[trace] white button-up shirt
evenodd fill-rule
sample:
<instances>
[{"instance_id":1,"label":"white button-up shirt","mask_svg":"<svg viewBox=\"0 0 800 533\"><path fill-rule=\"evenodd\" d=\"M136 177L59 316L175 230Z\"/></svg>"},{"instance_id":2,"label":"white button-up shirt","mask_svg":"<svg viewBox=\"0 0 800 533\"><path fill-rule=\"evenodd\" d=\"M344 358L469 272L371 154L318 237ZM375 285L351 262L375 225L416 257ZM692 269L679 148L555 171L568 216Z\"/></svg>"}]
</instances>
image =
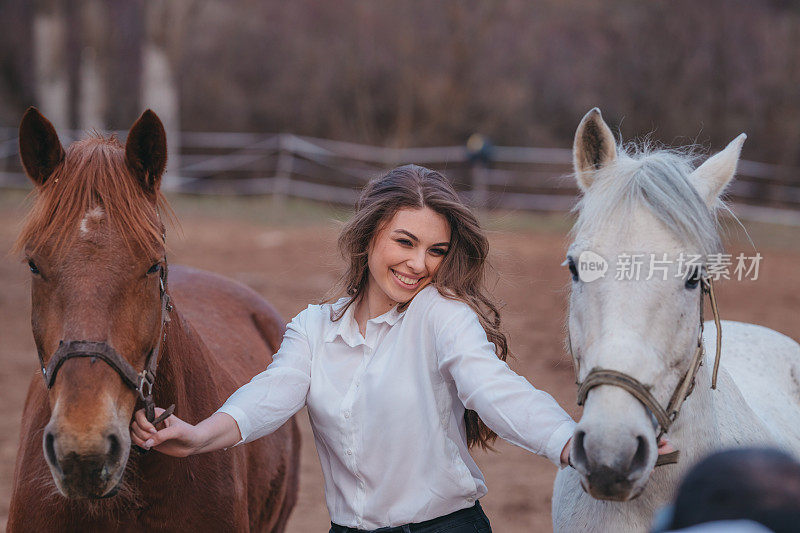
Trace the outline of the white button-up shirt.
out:
<instances>
[{"instance_id":1,"label":"white button-up shirt","mask_svg":"<svg viewBox=\"0 0 800 533\"><path fill-rule=\"evenodd\" d=\"M367 530L428 520L471 506L488 491L482 474L467 449L464 419L465 407L476 411L484 422L502 438L559 464L561 451L572 434L575 424L549 394L538 390L495 355L495 345L489 342L475 312L465 303L444 298L432 285L419 292L403 313L394 309L367 322L365 338L359 331L352 305L338 322L331 321L331 304L310 306L295 317L288 326L281 347L266 370L236 391L219 410L235 418L245 443L273 432L306 404L324 477L327 506L333 523Z\"/></svg>"}]
</instances>

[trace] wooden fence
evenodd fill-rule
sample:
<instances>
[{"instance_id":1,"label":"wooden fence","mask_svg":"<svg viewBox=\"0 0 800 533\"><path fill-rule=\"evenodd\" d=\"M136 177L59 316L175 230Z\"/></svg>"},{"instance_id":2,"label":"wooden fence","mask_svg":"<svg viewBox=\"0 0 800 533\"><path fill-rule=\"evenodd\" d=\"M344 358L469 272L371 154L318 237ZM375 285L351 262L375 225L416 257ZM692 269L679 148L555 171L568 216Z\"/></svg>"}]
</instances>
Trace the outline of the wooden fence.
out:
<instances>
[{"instance_id":1,"label":"wooden fence","mask_svg":"<svg viewBox=\"0 0 800 533\"><path fill-rule=\"evenodd\" d=\"M181 147L165 178L164 189L192 194L231 195L271 195L274 202L279 203L286 197L296 197L339 204L352 204L359 190L367 180L395 166L412 162L444 171L462 195L476 207L544 211L566 211L574 205L577 192L571 173L571 150L558 148L496 147L483 146L484 150L471 150L464 146L395 149L299 136L291 134L211 133L184 132L170 142ZM783 223L800 226L800 169L741 160L738 169L738 177L727 192L736 213L744 218ZM0 188L29 187L19 162L16 129L0 127ZM85 133L71 131L62 136L63 143L82 137ZM117 132L121 139L127 132Z\"/></svg>"}]
</instances>

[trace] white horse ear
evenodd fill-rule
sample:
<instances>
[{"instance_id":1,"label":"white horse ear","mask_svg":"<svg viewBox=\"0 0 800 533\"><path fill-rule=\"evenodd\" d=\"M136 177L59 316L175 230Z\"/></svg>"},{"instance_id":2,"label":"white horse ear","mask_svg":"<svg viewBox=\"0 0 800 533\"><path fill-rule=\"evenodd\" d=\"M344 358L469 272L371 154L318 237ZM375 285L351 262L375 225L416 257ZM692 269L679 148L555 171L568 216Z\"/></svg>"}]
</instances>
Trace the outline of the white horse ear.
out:
<instances>
[{"instance_id":1,"label":"white horse ear","mask_svg":"<svg viewBox=\"0 0 800 533\"><path fill-rule=\"evenodd\" d=\"M616 160L617 148L612 132L603 119L599 108L593 108L582 119L576 131L573 147L573 164L578 183L581 189L585 191L590 187L596 175L596 171Z\"/></svg>"},{"instance_id":2,"label":"white horse ear","mask_svg":"<svg viewBox=\"0 0 800 533\"><path fill-rule=\"evenodd\" d=\"M728 144L726 148L709 158L690 174L690 180L708 206L713 206L722 192L735 175L737 165L741 152L742 146L747 137L743 132Z\"/></svg>"}]
</instances>

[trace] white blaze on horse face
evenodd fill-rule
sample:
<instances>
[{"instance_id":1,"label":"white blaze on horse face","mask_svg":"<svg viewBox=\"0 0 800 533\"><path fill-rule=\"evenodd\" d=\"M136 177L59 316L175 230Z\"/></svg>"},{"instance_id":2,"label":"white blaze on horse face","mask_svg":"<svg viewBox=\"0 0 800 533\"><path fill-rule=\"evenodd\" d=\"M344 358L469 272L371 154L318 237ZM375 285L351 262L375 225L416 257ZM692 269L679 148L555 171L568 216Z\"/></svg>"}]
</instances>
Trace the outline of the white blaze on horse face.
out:
<instances>
[{"instance_id":1,"label":"white blaze on horse face","mask_svg":"<svg viewBox=\"0 0 800 533\"><path fill-rule=\"evenodd\" d=\"M86 238L90 237L92 232L99 228L105 218L105 212L102 207L96 206L85 213L85 214L79 225L79 229L81 237Z\"/></svg>"}]
</instances>

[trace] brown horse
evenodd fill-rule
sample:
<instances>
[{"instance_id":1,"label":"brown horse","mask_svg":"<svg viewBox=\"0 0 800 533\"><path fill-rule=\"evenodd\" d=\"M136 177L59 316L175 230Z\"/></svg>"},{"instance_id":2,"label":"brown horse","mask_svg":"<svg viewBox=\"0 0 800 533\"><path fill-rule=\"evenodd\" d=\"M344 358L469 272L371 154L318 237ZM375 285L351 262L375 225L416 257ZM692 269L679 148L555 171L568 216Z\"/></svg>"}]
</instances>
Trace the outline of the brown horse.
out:
<instances>
[{"instance_id":1,"label":"brown horse","mask_svg":"<svg viewBox=\"0 0 800 533\"><path fill-rule=\"evenodd\" d=\"M33 376L25 403L7 531L282 531L297 497L300 435L294 419L270 436L237 448L179 459L131 449L129 427L137 402L151 391L148 360L157 358L151 396L158 405L176 404L176 415L194 424L209 416L235 389L266 366L282 340L283 322L273 307L248 288L212 274L181 267L171 268L167 290L163 225L158 214L167 206L158 186L166 164L166 137L160 120L148 109L132 127L124 147L114 138L95 137L73 143L65 152L51 123L31 107L20 125L20 151L24 168L36 187L37 197L16 245L32 271L32 329L44 376Z\"/></svg>"}]
</instances>

